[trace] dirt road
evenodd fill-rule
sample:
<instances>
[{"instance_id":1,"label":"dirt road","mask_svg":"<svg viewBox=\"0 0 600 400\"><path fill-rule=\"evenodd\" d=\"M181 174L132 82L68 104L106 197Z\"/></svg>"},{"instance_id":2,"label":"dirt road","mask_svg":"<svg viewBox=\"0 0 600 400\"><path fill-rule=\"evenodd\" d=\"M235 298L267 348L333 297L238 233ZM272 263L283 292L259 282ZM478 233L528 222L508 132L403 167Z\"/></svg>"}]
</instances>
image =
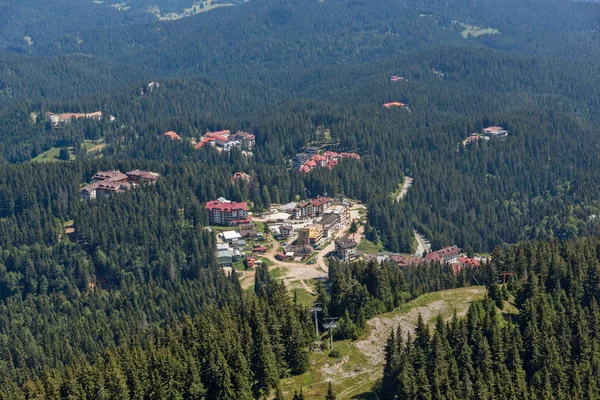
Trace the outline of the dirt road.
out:
<instances>
[{"instance_id":1,"label":"dirt road","mask_svg":"<svg viewBox=\"0 0 600 400\"><path fill-rule=\"evenodd\" d=\"M431 250L431 245L424 236L420 234L416 231L414 231L415 238L417 242L417 248L414 254L416 256L420 257L422 256L424 252L430 252Z\"/></svg>"},{"instance_id":2,"label":"dirt road","mask_svg":"<svg viewBox=\"0 0 600 400\"><path fill-rule=\"evenodd\" d=\"M310 265L299 262L281 262L274 257L278 247L277 242L274 242L272 249L263 256L274 264L268 270L272 270L278 267L285 267L287 272L282 278L288 287L292 281L299 281L302 286L308 287L305 281L314 279L323 276L327 276L328 270L326 259L335 249L335 243L332 239L331 242L324 248L318 251L314 264ZM242 287L247 288L253 285L254 281L254 271L243 271L241 279ZM366 210L365 206L361 204L357 204L350 210L351 220L358 219L361 212ZM354 240L359 244L362 239L364 232L364 227L362 224L354 236ZM348 226L338 231L334 239L337 239L347 235Z\"/></svg>"},{"instance_id":3,"label":"dirt road","mask_svg":"<svg viewBox=\"0 0 600 400\"><path fill-rule=\"evenodd\" d=\"M397 202L401 201L406 195L413 182L413 178L406 176L404 179L403 185L402 189L400 193L396 198Z\"/></svg>"},{"instance_id":4,"label":"dirt road","mask_svg":"<svg viewBox=\"0 0 600 400\"><path fill-rule=\"evenodd\" d=\"M429 323L440 314L446 319L450 319L455 309L458 316L465 316L471 303L476 300L481 300L484 296L486 291L485 287L472 287L445 291L434 293L439 299L429 302L422 306L412 308L408 313L388 316L385 315L369 320L367 324L371 330L367 339L356 342L356 347L361 351L373 366L383 365L384 361L384 347L392 329L401 327L405 335L414 331L419 314L421 315L425 323Z\"/></svg>"}]
</instances>

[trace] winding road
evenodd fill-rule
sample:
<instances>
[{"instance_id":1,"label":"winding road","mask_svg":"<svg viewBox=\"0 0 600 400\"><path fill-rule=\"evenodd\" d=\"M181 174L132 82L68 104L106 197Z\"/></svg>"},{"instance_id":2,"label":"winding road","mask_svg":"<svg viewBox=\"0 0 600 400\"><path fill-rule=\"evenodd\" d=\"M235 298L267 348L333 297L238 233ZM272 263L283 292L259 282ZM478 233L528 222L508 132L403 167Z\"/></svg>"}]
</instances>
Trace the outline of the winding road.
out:
<instances>
[{"instance_id":1,"label":"winding road","mask_svg":"<svg viewBox=\"0 0 600 400\"><path fill-rule=\"evenodd\" d=\"M396 198L396 202L400 202L406 195L413 182L413 178L406 176L404 179L403 185L401 191Z\"/></svg>"}]
</instances>

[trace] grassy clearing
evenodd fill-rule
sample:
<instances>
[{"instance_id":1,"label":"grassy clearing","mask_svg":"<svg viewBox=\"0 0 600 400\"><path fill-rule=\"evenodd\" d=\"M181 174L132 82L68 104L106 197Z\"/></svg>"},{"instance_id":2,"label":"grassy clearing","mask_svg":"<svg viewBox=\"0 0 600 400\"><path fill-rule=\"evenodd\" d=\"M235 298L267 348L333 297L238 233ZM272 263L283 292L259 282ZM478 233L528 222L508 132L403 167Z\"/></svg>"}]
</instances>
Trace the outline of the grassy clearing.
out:
<instances>
[{"instance_id":1,"label":"grassy clearing","mask_svg":"<svg viewBox=\"0 0 600 400\"><path fill-rule=\"evenodd\" d=\"M57 162L61 161L58 157L61 149L57 147L53 147L48 150L36 156L32 161L45 163L46 162ZM71 147L68 148L71 160L75 159L73 152Z\"/></svg>"},{"instance_id":2,"label":"grassy clearing","mask_svg":"<svg viewBox=\"0 0 600 400\"><path fill-rule=\"evenodd\" d=\"M362 252L366 254L376 254L384 251L383 245L380 243L373 243L373 242L366 239L362 239L362 240L357 247L357 250Z\"/></svg>"},{"instance_id":3,"label":"grassy clearing","mask_svg":"<svg viewBox=\"0 0 600 400\"><path fill-rule=\"evenodd\" d=\"M461 36L466 39L470 36L476 37L484 35L493 35L501 33L497 29L489 28L483 28L476 26L463 23L456 21L453 22L463 28L461 32Z\"/></svg>"},{"instance_id":4,"label":"grassy clearing","mask_svg":"<svg viewBox=\"0 0 600 400\"><path fill-rule=\"evenodd\" d=\"M267 266L268 267L272 267L270 266L276 265L272 261L266 258L262 257L259 259L262 260L263 264Z\"/></svg>"},{"instance_id":5,"label":"grassy clearing","mask_svg":"<svg viewBox=\"0 0 600 400\"><path fill-rule=\"evenodd\" d=\"M277 279L285 277L288 274L289 270L288 268L282 267L277 267L269 271L270 276L274 279Z\"/></svg>"},{"instance_id":6,"label":"grassy clearing","mask_svg":"<svg viewBox=\"0 0 600 400\"><path fill-rule=\"evenodd\" d=\"M317 297L308 292L303 288L298 287L300 288L297 288L291 289L291 297L296 296L296 298L299 304L306 306L310 306L314 305L316 298Z\"/></svg>"},{"instance_id":7,"label":"grassy clearing","mask_svg":"<svg viewBox=\"0 0 600 400\"><path fill-rule=\"evenodd\" d=\"M378 331L371 323L377 319L386 322L381 341L376 343L377 351L383 349L389 332L387 324L392 325L400 318L406 318L405 324L412 321L420 313L430 309L428 318L423 317L430 323L438 314L447 319L451 317L455 309L460 313L468 309L471 302L484 299L485 293L485 287L469 287L426 294L401 306L392 312L380 315L370 321L369 326L357 341L346 340L334 342L334 348L339 352L340 357L336 359L329 357L327 335L322 335L321 339L327 348L322 352L311 353L310 360L310 369L304 374L282 380L281 384L282 390L287 397L291 397L295 391L302 387L305 399L310 400L324 399L330 381L339 400L352 399L374 400L379 398L372 392L373 385L380 379L382 372L382 363L375 364L370 359L371 353L359 348L357 344L373 338L373 333Z\"/></svg>"},{"instance_id":8,"label":"grassy clearing","mask_svg":"<svg viewBox=\"0 0 600 400\"><path fill-rule=\"evenodd\" d=\"M60 151L60 147L53 147L48 150L38 155L30 161L39 162L55 162L62 161L58 158ZM88 154L94 152L100 153L106 145L104 140L98 140L94 141L90 140L85 140L82 146ZM76 158L73 151L73 147L70 146L66 148L69 152L70 160L74 160Z\"/></svg>"},{"instance_id":9,"label":"grassy clearing","mask_svg":"<svg viewBox=\"0 0 600 400\"><path fill-rule=\"evenodd\" d=\"M334 348L339 352L340 358L330 358L327 347L324 351L311 354L310 370L302 375L285 379L281 383L283 394L289 398L293 395L294 391L302 387L305 399L310 400L323 399L327 393L328 383L330 379L334 390L339 400L351 398L341 395L352 387L358 394L369 390L373 382L370 378L373 368L368 361L356 348L353 342L349 340L334 342ZM323 334L322 339L323 343L327 343L327 336ZM335 373L336 377L330 373Z\"/></svg>"},{"instance_id":10,"label":"grassy clearing","mask_svg":"<svg viewBox=\"0 0 600 400\"><path fill-rule=\"evenodd\" d=\"M486 292L485 287L481 286L473 286L464 288L428 293L402 305L393 311L379 316L380 318L393 317L405 314L418 307L424 307L435 302L443 301L446 307L442 308L439 314L445 319L451 317L455 309L475 301L483 300Z\"/></svg>"},{"instance_id":11,"label":"grassy clearing","mask_svg":"<svg viewBox=\"0 0 600 400\"><path fill-rule=\"evenodd\" d=\"M87 153L96 152L101 152L106 145L105 141L102 139L100 140L85 140L82 146L85 150Z\"/></svg>"},{"instance_id":12,"label":"grassy clearing","mask_svg":"<svg viewBox=\"0 0 600 400\"><path fill-rule=\"evenodd\" d=\"M391 194L392 198L395 200L401 195L404 185L403 183L399 183L397 186L396 190Z\"/></svg>"}]
</instances>

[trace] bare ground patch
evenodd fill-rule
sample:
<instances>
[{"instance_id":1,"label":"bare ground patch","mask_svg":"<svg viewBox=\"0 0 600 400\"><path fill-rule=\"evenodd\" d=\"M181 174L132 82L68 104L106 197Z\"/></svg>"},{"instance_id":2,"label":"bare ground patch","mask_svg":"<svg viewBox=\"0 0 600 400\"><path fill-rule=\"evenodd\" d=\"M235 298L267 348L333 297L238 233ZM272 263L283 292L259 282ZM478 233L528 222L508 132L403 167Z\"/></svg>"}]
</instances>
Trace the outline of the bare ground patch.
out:
<instances>
[{"instance_id":1,"label":"bare ground patch","mask_svg":"<svg viewBox=\"0 0 600 400\"><path fill-rule=\"evenodd\" d=\"M450 318L453 314L455 310L460 317L465 315L472 301L482 299L485 292L485 288L477 287L471 288L459 289L460 292L454 291L450 291L438 292L441 299L433 301L424 305L413 308L407 313L400 315L386 315L369 320L368 324L370 331L369 335L366 339L356 342L356 346L365 356L373 366L383 365L384 361L384 347L392 329L402 328L402 331L406 334L414 332L419 313L426 324L430 322L440 314L446 319Z\"/></svg>"}]
</instances>

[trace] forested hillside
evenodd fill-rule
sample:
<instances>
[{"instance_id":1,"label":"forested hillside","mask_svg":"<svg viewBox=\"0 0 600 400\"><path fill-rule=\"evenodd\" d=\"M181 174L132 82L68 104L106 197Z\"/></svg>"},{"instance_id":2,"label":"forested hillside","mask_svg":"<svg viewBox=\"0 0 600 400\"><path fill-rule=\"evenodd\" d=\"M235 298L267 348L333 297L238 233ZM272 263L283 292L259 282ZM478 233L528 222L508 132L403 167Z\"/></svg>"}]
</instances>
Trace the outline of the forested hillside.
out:
<instances>
[{"instance_id":1,"label":"forested hillside","mask_svg":"<svg viewBox=\"0 0 600 400\"><path fill-rule=\"evenodd\" d=\"M336 338L359 338L369 318L392 310L424 293L488 282L489 300L474 305L466 318L419 328L409 340L400 332L391 338L383 383L375 389L389 398L597 398L597 239L600 210L599 4L558 0L459 1L251 0L180 18L193 0L138 0L120 4L87 1L0 2L0 208L0 399L141 398L253 399L276 393L281 379L303 373L310 365L313 324L306 298L318 300L326 317L340 317ZM433 249L456 244L468 254L492 252L491 263L459 271L439 262L404 268L390 262L324 263L320 273L329 277L293 297L267 266L244 272L251 290L243 290L236 272L228 277L217 268L215 227L211 228L205 203L220 197L245 202L257 216L273 205L320 197L346 197L364 209L364 239L378 252L415 253L415 230L431 241ZM159 173L155 185L143 185L115 196L84 202L79 190L99 171L137 169ZM196 145L206 131L250 131L257 140L251 154ZM356 153L334 167L302 172L292 167L292 158L311 144L325 151ZM508 137L463 144L469 136L489 126L504 127ZM511 300L519 313L505 318L497 309ZM499 272L516 272L509 286L497 287ZM411 184L402 198L396 195L409 176ZM231 183L236 172L246 173L249 180ZM70 123L51 119L65 113ZM163 136L174 130L180 141Z\"/></svg>"},{"instance_id":2,"label":"forested hillside","mask_svg":"<svg viewBox=\"0 0 600 400\"><path fill-rule=\"evenodd\" d=\"M393 332L386 349L386 363L381 393L387 399L441 399L450 398L473 399L518 399L597 398L599 391L597 384L598 364L598 326L600 319L598 308L598 240L595 238L564 242L524 242L495 252L489 270L489 299L482 304L474 304L465 319L455 318L448 323L438 320L434 327L427 327L420 321L413 337L406 340L404 332ZM519 314L513 318L498 311L497 306L501 308L510 291ZM500 290L497 284L498 275L500 271L514 272L516 278Z\"/></svg>"},{"instance_id":3,"label":"forested hillside","mask_svg":"<svg viewBox=\"0 0 600 400\"><path fill-rule=\"evenodd\" d=\"M127 26L158 21L160 16L164 15L172 17L170 12L182 17L191 14L184 11L195 6L200 10L211 10L207 5L222 4L237 4L240 0L214 1L209 2L194 0L131 0L119 2L115 1L71 0L47 0L42 2L33 0L23 0L16 2L0 2L0 49L23 54L33 52L46 46L56 37L96 27L108 27Z\"/></svg>"}]
</instances>

